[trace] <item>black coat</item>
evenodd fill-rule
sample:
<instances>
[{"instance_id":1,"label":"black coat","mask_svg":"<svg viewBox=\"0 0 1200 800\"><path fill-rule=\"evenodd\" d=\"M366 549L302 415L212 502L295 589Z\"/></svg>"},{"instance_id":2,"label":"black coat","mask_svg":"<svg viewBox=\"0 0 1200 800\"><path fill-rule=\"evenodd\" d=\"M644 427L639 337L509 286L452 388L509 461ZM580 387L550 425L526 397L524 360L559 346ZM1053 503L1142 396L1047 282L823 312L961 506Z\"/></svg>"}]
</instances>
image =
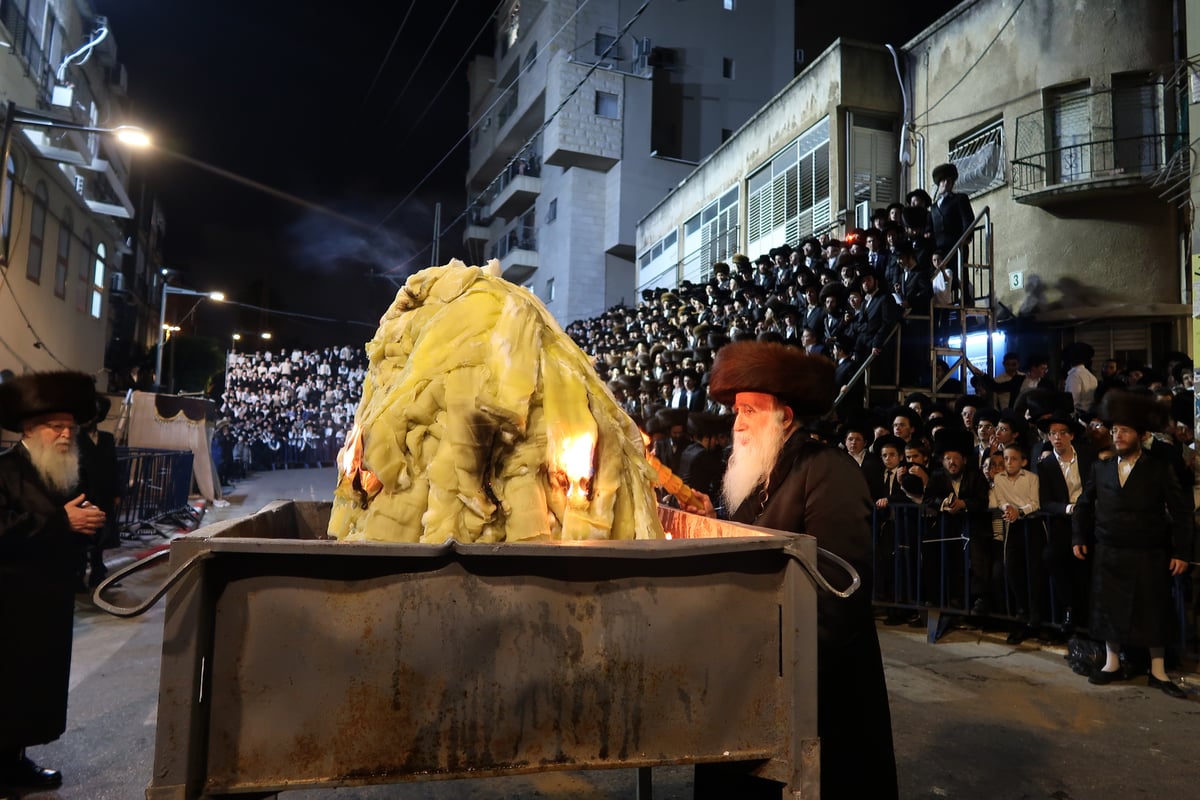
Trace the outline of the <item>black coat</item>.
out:
<instances>
[{"instance_id":1,"label":"black coat","mask_svg":"<svg viewBox=\"0 0 1200 800\"><path fill-rule=\"evenodd\" d=\"M1093 572L1090 631L1094 637L1135 646L1165 646L1171 635L1169 598L1171 579L1167 566L1171 558L1190 560L1193 543L1192 502L1180 485L1169 463L1142 452L1122 488L1119 483L1117 458L1095 462L1073 515L1073 544L1088 545Z\"/></svg>"},{"instance_id":2,"label":"black coat","mask_svg":"<svg viewBox=\"0 0 1200 800\"><path fill-rule=\"evenodd\" d=\"M843 452L810 439L802 430L789 438L770 477L765 505L761 493L754 492L731 516L733 520L772 529L815 536L819 546L849 561L860 574L863 584L849 599L841 599L822 591L818 591L818 726L821 739L821 796L827 800L898 797L888 698L871 603L873 588L871 526L872 505L865 479L855 461ZM823 561L820 567L834 585L847 586L850 578L832 563Z\"/></svg>"},{"instance_id":3,"label":"black coat","mask_svg":"<svg viewBox=\"0 0 1200 800\"><path fill-rule=\"evenodd\" d=\"M861 358L869 354L873 348L883 350L888 337L900 318L900 310L890 292L880 289L873 297L868 305L865 300L856 329L855 355Z\"/></svg>"},{"instance_id":4,"label":"black coat","mask_svg":"<svg viewBox=\"0 0 1200 800\"><path fill-rule=\"evenodd\" d=\"M80 453L81 479L82 489L88 500L107 514L105 526L92 538L91 545L104 549L118 546L120 542L116 522L116 509L120 495L116 444L113 434L99 430L95 443L85 432L76 437Z\"/></svg>"},{"instance_id":5,"label":"black coat","mask_svg":"<svg viewBox=\"0 0 1200 800\"><path fill-rule=\"evenodd\" d=\"M75 573L84 538L71 531L64 506L71 497L56 496L43 485L22 444L0 454L0 643L0 750L53 742L65 731L73 625Z\"/></svg>"},{"instance_id":6,"label":"black coat","mask_svg":"<svg viewBox=\"0 0 1200 800\"><path fill-rule=\"evenodd\" d=\"M948 251L954 245L973 222L975 217L967 194L952 192L943 196L941 203L936 202L930 207L929 224L933 235L934 245L948 255Z\"/></svg>"},{"instance_id":7,"label":"black coat","mask_svg":"<svg viewBox=\"0 0 1200 800\"><path fill-rule=\"evenodd\" d=\"M725 469L725 461L721 450L712 450L695 441L690 443L681 454L678 474L687 486L709 495L710 498L718 498Z\"/></svg>"}]
</instances>

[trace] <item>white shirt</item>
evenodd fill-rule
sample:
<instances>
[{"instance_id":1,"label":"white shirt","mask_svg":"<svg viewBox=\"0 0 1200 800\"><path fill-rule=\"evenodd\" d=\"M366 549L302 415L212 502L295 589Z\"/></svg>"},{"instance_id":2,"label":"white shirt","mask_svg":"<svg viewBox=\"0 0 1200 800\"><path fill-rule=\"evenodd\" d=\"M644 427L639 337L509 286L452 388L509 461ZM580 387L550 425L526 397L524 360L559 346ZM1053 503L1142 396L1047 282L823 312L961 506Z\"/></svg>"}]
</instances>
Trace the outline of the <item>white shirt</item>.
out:
<instances>
[{"instance_id":1,"label":"white shirt","mask_svg":"<svg viewBox=\"0 0 1200 800\"><path fill-rule=\"evenodd\" d=\"M1121 487L1124 486L1129 475L1136 464L1140 455L1140 451L1137 455L1130 457L1118 457L1117 464L1118 476Z\"/></svg>"},{"instance_id":2,"label":"white shirt","mask_svg":"<svg viewBox=\"0 0 1200 800\"><path fill-rule=\"evenodd\" d=\"M996 477L989 497L989 507L1002 510L1010 506L1025 514L1033 513L1039 509L1039 484L1037 476L1022 468L1014 478L1005 473Z\"/></svg>"},{"instance_id":3,"label":"white shirt","mask_svg":"<svg viewBox=\"0 0 1200 800\"><path fill-rule=\"evenodd\" d=\"M1098 386L1098 379L1084 365L1080 364L1073 367L1068 371L1065 381L1065 390L1072 395L1075 409L1079 413L1086 413L1094 403L1095 393Z\"/></svg>"},{"instance_id":4,"label":"white shirt","mask_svg":"<svg viewBox=\"0 0 1200 800\"><path fill-rule=\"evenodd\" d=\"M1053 451L1058 464L1068 488L1068 502L1071 506L1076 503L1082 491L1082 482L1078 467L1078 455L1072 448L1071 456L1069 460L1063 458Z\"/></svg>"}]
</instances>

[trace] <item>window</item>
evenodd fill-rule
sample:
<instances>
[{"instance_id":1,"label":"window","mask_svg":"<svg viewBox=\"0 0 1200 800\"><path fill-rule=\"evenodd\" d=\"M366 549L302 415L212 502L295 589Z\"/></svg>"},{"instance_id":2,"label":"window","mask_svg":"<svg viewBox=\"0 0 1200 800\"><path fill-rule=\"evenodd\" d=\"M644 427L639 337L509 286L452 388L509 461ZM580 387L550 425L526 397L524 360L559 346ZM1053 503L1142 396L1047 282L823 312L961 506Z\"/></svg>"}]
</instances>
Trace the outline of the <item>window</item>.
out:
<instances>
[{"instance_id":1,"label":"window","mask_svg":"<svg viewBox=\"0 0 1200 800\"><path fill-rule=\"evenodd\" d=\"M546 223L551 223L557 218L557 198L554 198L549 202L545 218Z\"/></svg>"},{"instance_id":2,"label":"window","mask_svg":"<svg viewBox=\"0 0 1200 800\"><path fill-rule=\"evenodd\" d=\"M729 11L734 11L736 7L736 0L723 0L723 6L724 10Z\"/></svg>"},{"instance_id":3,"label":"window","mask_svg":"<svg viewBox=\"0 0 1200 800\"><path fill-rule=\"evenodd\" d=\"M13 214L13 193L16 177L15 159L10 154L7 164L7 180L3 189L3 201L4 214L0 234L7 248L11 230Z\"/></svg>"},{"instance_id":4,"label":"window","mask_svg":"<svg viewBox=\"0 0 1200 800\"><path fill-rule=\"evenodd\" d=\"M615 45L616 39L613 35L597 32L594 39L594 55L598 58L615 58L617 54Z\"/></svg>"},{"instance_id":5,"label":"window","mask_svg":"<svg viewBox=\"0 0 1200 800\"><path fill-rule=\"evenodd\" d=\"M1128 173L1143 173L1156 171L1165 161L1163 132L1165 128L1163 94L1164 86L1147 73L1114 74L1112 98L1113 134L1113 167Z\"/></svg>"},{"instance_id":6,"label":"window","mask_svg":"<svg viewBox=\"0 0 1200 800\"><path fill-rule=\"evenodd\" d=\"M72 216L70 208L64 208L59 224L57 255L55 265L54 290L55 296L65 300L67 291L67 282L69 273L72 231Z\"/></svg>"},{"instance_id":7,"label":"window","mask_svg":"<svg viewBox=\"0 0 1200 800\"><path fill-rule=\"evenodd\" d=\"M90 295L90 315L96 319L100 318L102 308L106 267L106 245L101 242L96 245L93 265L92 280Z\"/></svg>"},{"instance_id":8,"label":"window","mask_svg":"<svg viewBox=\"0 0 1200 800\"><path fill-rule=\"evenodd\" d=\"M595 96L595 115L612 119L619 119L619 100L618 95L612 93L600 91L596 91Z\"/></svg>"},{"instance_id":9,"label":"window","mask_svg":"<svg viewBox=\"0 0 1200 800\"><path fill-rule=\"evenodd\" d=\"M721 142L723 143L727 141L731 138L733 134L733 130L728 128L722 128L721 133Z\"/></svg>"},{"instance_id":10,"label":"window","mask_svg":"<svg viewBox=\"0 0 1200 800\"><path fill-rule=\"evenodd\" d=\"M91 230L84 230L79 256L76 290L77 299L76 303L77 311L83 313L87 311L89 307L92 271L91 259L93 248L93 236Z\"/></svg>"},{"instance_id":11,"label":"window","mask_svg":"<svg viewBox=\"0 0 1200 800\"><path fill-rule=\"evenodd\" d=\"M676 274L679 263L678 238L678 231L672 231L642 254L639 260L639 271L638 278L639 288L649 288L677 283Z\"/></svg>"},{"instance_id":12,"label":"window","mask_svg":"<svg viewBox=\"0 0 1200 800\"><path fill-rule=\"evenodd\" d=\"M850 116L852 126L851 153L853 184L853 205L856 211L856 223L860 228L869 226L869 216L871 207L884 206L897 200L897 138L895 132L895 123L892 119L864 114L855 113Z\"/></svg>"},{"instance_id":13,"label":"window","mask_svg":"<svg viewBox=\"0 0 1200 800\"><path fill-rule=\"evenodd\" d=\"M735 67L734 60L730 58L722 58L722 74L723 78L730 79L734 78Z\"/></svg>"},{"instance_id":14,"label":"window","mask_svg":"<svg viewBox=\"0 0 1200 800\"><path fill-rule=\"evenodd\" d=\"M535 40L528 50L523 65L523 71L527 71L529 69L535 64L538 50L538 44Z\"/></svg>"},{"instance_id":15,"label":"window","mask_svg":"<svg viewBox=\"0 0 1200 800\"><path fill-rule=\"evenodd\" d=\"M1005 184L1005 150L1003 118L997 118L971 132L951 141L948 160L957 167L959 174L954 190L973 196L989 191Z\"/></svg>"},{"instance_id":16,"label":"window","mask_svg":"<svg viewBox=\"0 0 1200 800\"><path fill-rule=\"evenodd\" d=\"M747 217L746 252L752 257L785 243L796 245L802 238L825 231L832 220L829 172L829 121L827 116L774 155L772 159L749 177L747 189Z\"/></svg>"},{"instance_id":17,"label":"window","mask_svg":"<svg viewBox=\"0 0 1200 800\"><path fill-rule=\"evenodd\" d=\"M682 273L679 279L702 283L712 276L712 264L718 261L726 261L738 250L739 230L739 186L734 186L718 199L712 202L699 213L685 223L684 251Z\"/></svg>"},{"instance_id":18,"label":"window","mask_svg":"<svg viewBox=\"0 0 1200 800\"><path fill-rule=\"evenodd\" d=\"M552 278L546 281L545 296L545 302L549 303L555 300L555 280Z\"/></svg>"},{"instance_id":19,"label":"window","mask_svg":"<svg viewBox=\"0 0 1200 800\"><path fill-rule=\"evenodd\" d=\"M36 283L40 283L44 245L44 239L48 205L48 190L44 181L37 181L31 212L30 237L27 258L27 278Z\"/></svg>"},{"instance_id":20,"label":"window","mask_svg":"<svg viewBox=\"0 0 1200 800\"><path fill-rule=\"evenodd\" d=\"M1065 183L1082 180L1091 174L1091 151L1088 145L1092 138L1089 88L1087 84L1059 88L1048 93L1046 108L1051 153L1048 165L1052 183Z\"/></svg>"}]
</instances>

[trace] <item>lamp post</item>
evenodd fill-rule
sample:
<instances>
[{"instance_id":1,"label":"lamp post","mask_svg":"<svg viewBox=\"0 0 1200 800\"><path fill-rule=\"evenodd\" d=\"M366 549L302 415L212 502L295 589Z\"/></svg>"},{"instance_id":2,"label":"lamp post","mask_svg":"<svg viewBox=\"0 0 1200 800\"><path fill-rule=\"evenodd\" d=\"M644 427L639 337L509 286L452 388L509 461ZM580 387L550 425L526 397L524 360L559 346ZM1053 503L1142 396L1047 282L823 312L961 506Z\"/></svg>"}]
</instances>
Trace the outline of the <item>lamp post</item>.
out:
<instances>
[{"instance_id":1,"label":"lamp post","mask_svg":"<svg viewBox=\"0 0 1200 800\"><path fill-rule=\"evenodd\" d=\"M160 322L158 330L155 378L161 390L162 384L162 377L163 352L167 327L166 322L167 299L168 295L182 295L209 299L218 302L225 301L225 295L221 292L203 292L171 286L168 281L169 275L164 277L161 297L160 312Z\"/></svg>"},{"instance_id":2,"label":"lamp post","mask_svg":"<svg viewBox=\"0 0 1200 800\"><path fill-rule=\"evenodd\" d=\"M8 212L9 179L8 164L11 152L13 135L18 127L39 128L108 135L127 145L140 148L149 146L152 142L145 130L137 126L125 125L108 128L80 124L72 120L54 116L39 111L18 106L10 100L6 105L2 139L0 143L0 220L6 219ZM7 266L9 254L9 234L7 230L0 245L0 257Z\"/></svg>"}]
</instances>

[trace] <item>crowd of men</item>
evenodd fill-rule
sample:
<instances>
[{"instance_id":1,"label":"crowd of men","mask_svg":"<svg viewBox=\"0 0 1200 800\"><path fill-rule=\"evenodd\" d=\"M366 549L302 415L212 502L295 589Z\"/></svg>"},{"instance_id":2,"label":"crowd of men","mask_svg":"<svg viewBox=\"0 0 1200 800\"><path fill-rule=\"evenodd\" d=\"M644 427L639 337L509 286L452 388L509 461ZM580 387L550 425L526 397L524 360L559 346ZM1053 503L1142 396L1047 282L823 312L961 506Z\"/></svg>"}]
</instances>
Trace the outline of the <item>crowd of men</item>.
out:
<instances>
[{"instance_id":1,"label":"crowd of men","mask_svg":"<svg viewBox=\"0 0 1200 800\"><path fill-rule=\"evenodd\" d=\"M214 451L223 481L239 478L251 470L332 464L354 419L366 367L364 349L344 346L312 351L269 351L229 354L224 397L221 410L228 422L219 425L214 438Z\"/></svg>"}]
</instances>

